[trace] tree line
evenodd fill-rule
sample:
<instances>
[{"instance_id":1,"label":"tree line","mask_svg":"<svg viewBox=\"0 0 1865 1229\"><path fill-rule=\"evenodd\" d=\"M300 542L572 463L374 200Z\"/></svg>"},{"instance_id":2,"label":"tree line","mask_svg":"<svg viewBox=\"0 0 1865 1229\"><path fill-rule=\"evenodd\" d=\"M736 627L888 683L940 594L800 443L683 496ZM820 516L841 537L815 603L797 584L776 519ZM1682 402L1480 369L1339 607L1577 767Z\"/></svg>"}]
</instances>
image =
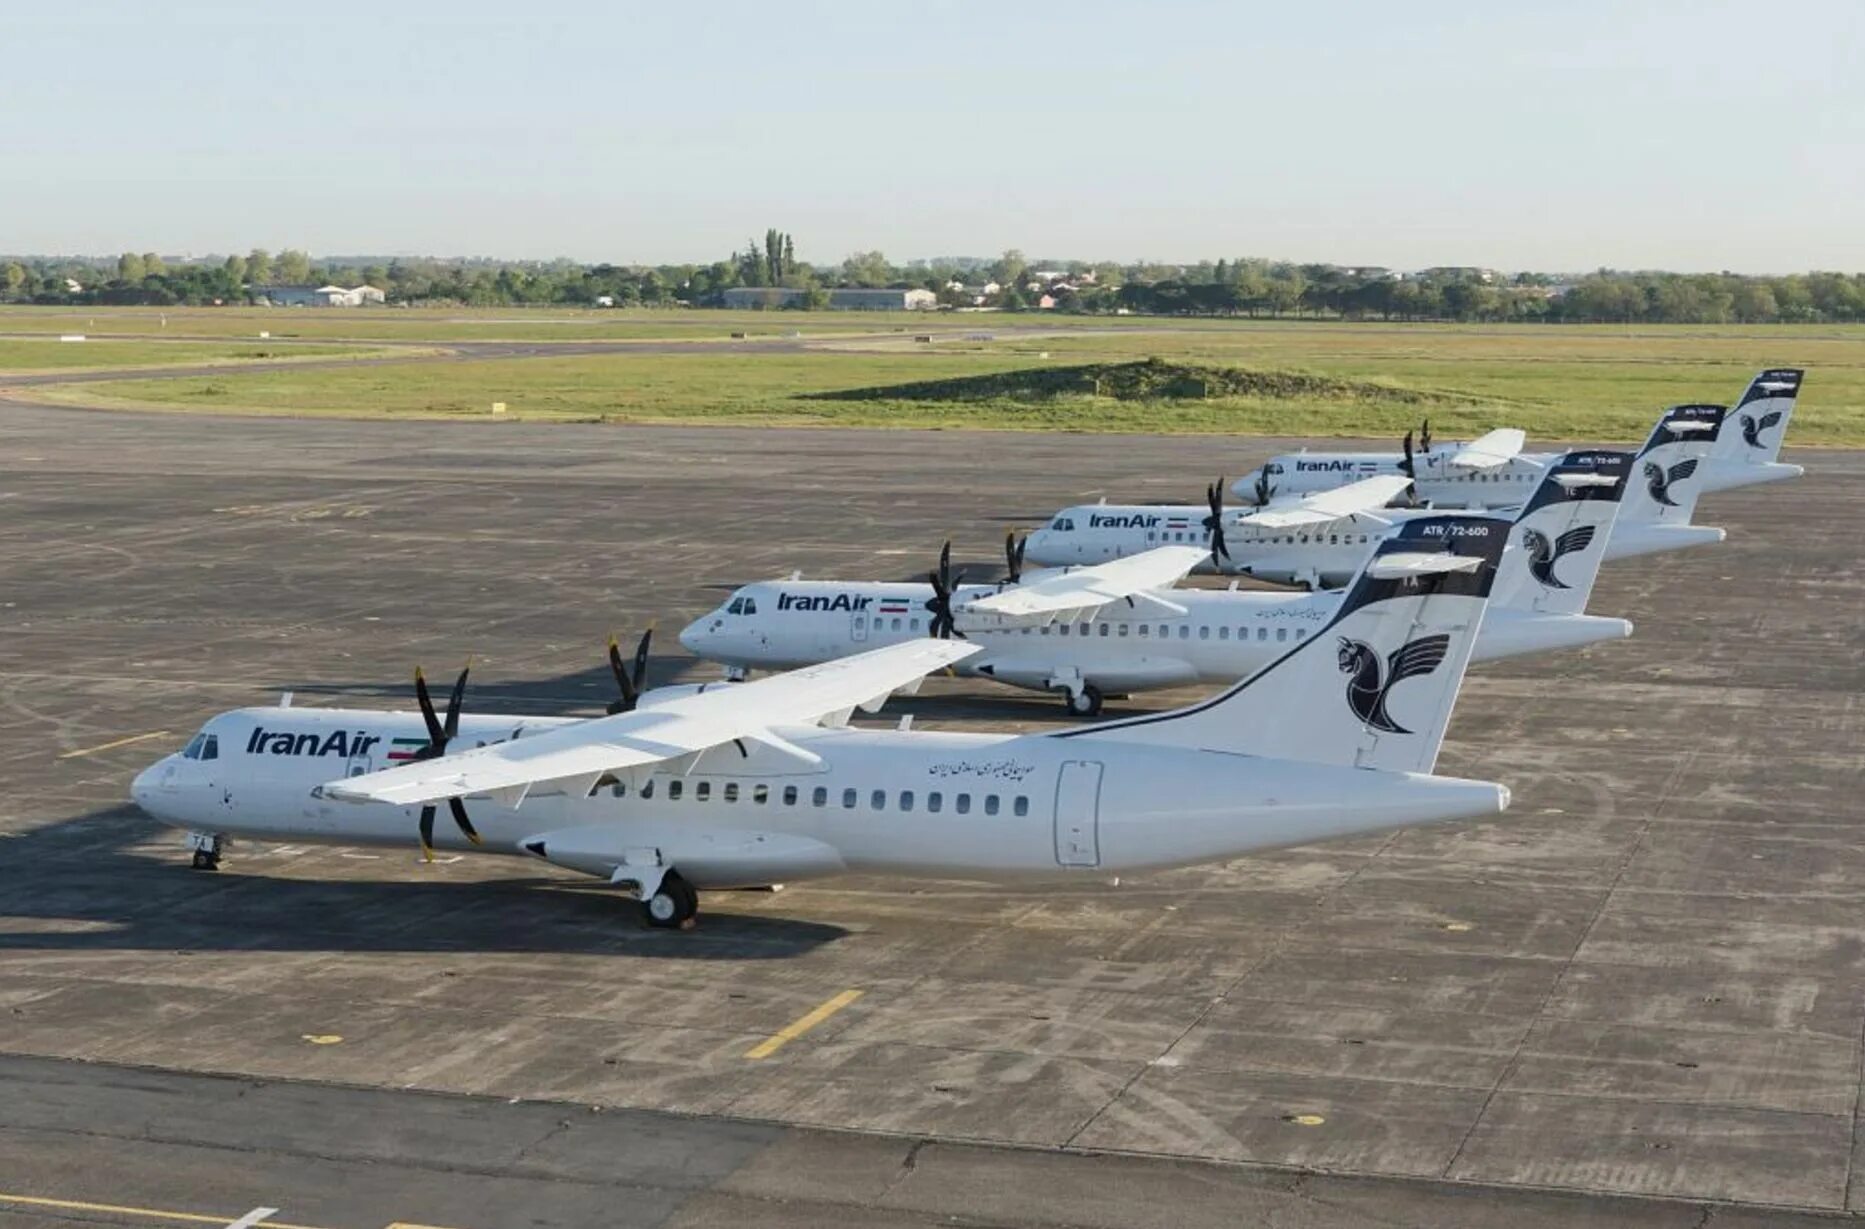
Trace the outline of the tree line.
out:
<instances>
[{"instance_id":1,"label":"tree line","mask_svg":"<svg viewBox=\"0 0 1865 1229\"><path fill-rule=\"evenodd\" d=\"M1865 275L1825 272L1772 276L1601 270L1578 277L1468 269L1438 269L1400 275L1388 270L1242 258L1179 264L1029 260L1013 249L993 259L920 260L897 265L879 251L858 252L831 266L798 260L793 236L774 227L719 262L652 266L554 261L321 258L293 249L172 262L155 253L126 252L114 258L0 257L0 302L58 305L208 305L259 302L270 285L372 284L394 303L419 305L718 306L735 287L784 287L801 291L792 306L804 309L826 307L828 290L846 287L926 288L946 307L1158 315L1339 318L1397 320L1701 323L1845 322L1865 320Z\"/></svg>"}]
</instances>

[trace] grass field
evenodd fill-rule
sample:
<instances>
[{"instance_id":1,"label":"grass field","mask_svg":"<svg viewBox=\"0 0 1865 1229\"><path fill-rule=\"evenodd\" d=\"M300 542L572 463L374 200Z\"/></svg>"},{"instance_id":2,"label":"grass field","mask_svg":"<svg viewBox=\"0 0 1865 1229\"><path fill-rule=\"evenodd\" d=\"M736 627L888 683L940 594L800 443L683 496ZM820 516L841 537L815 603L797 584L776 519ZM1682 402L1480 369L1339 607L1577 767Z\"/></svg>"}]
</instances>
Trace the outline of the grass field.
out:
<instances>
[{"instance_id":1,"label":"grass field","mask_svg":"<svg viewBox=\"0 0 1865 1229\"><path fill-rule=\"evenodd\" d=\"M317 344L269 345L263 341L224 343L90 340L80 343L63 343L52 337L25 340L0 337L0 374L135 367L183 366L208 364L358 357L385 352L379 348Z\"/></svg>"},{"instance_id":2,"label":"grass field","mask_svg":"<svg viewBox=\"0 0 1865 1229\"><path fill-rule=\"evenodd\" d=\"M506 402L510 418L1302 435L1397 435L1428 411L1441 437L1506 424L1522 426L1538 439L1635 440L1643 435L1659 407L1681 401L1732 401L1755 370L1775 364L1811 369L1791 437L1795 444L1865 446L1865 328L1619 328L1346 324L1335 322L1179 322L1124 318L1120 330L1050 317L1033 321L1057 332L1037 339L973 317L931 345L900 338L849 340L802 352L732 353L723 350L472 361L345 370L247 372L34 390L34 395L102 406L286 414L491 419L491 402ZM1124 401L1081 394L1052 398L809 400L808 394L973 376L1048 365L1127 361L1151 356L1203 364L1306 373L1424 393L1423 406L1358 395Z\"/></svg>"}]
</instances>

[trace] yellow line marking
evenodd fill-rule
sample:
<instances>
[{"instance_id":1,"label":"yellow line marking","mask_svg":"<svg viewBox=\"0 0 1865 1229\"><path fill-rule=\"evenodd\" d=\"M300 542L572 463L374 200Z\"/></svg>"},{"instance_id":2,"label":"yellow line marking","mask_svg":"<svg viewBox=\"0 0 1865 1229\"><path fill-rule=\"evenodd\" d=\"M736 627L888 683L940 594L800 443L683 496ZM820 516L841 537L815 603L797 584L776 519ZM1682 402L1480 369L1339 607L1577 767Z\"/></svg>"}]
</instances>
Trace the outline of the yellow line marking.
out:
<instances>
[{"instance_id":1,"label":"yellow line marking","mask_svg":"<svg viewBox=\"0 0 1865 1229\"><path fill-rule=\"evenodd\" d=\"M167 1210L93 1202L29 1196L0 1191L0 1204L7 1203L58 1210L102 1213L190 1223L214 1225L222 1229L237 1218L196 1214ZM258 1223L257 1229L323 1229L319 1227L267 1220Z\"/></svg>"},{"instance_id":2,"label":"yellow line marking","mask_svg":"<svg viewBox=\"0 0 1865 1229\"><path fill-rule=\"evenodd\" d=\"M768 1057L786 1044L817 1026L861 997L864 991L856 989L844 991L830 998L747 1052L744 1057L748 1059L760 1059Z\"/></svg>"},{"instance_id":3,"label":"yellow line marking","mask_svg":"<svg viewBox=\"0 0 1865 1229\"><path fill-rule=\"evenodd\" d=\"M89 748L67 752L55 757L61 760L81 757L127 745L167 736L169 732L164 729L124 738Z\"/></svg>"}]
</instances>

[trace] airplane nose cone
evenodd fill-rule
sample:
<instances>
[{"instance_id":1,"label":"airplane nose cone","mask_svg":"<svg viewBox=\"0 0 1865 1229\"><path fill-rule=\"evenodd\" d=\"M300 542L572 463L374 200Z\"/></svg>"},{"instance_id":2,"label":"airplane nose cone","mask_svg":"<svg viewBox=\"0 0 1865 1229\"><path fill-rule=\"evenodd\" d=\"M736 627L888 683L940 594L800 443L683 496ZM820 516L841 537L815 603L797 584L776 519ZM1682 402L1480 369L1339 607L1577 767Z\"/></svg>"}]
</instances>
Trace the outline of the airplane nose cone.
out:
<instances>
[{"instance_id":1,"label":"airplane nose cone","mask_svg":"<svg viewBox=\"0 0 1865 1229\"><path fill-rule=\"evenodd\" d=\"M130 786L130 799L145 811L149 810L154 793L154 781L159 764L145 769L135 777Z\"/></svg>"},{"instance_id":2,"label":"airplane nose cone","mask_svg":"<svg viewBox=\"0 0 1865 1229\"><path fill-rule=\"evenodd\" d=\"M681 630L678 636L678 640L682 647L688 651L697 654L701 640L701 621L694 621Z\"/></svg>"}]
</instances>

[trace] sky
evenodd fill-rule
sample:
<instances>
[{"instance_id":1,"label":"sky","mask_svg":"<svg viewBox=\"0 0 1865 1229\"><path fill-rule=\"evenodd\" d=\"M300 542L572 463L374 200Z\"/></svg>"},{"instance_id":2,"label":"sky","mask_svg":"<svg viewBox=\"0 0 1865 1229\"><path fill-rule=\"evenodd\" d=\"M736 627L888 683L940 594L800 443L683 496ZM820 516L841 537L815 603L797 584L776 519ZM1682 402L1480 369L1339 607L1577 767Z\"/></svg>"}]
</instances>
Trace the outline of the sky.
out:
<instances>
[{"instance_id":1,"label":"sky","mask_svg":"<svg viewBox=\"0 0 1865 1229\"><path fill-rule=\"evenodd\" d=\"M1449 264L1565 272L1601 267L1768 272L1865 269L1865 6L1854 0L1480 2L1101 3L1096 0L636 3L631 0L222 2L65 0L0 9L0 252L195 254L294 247L320 254L474 255L635 263L712 262L772 226L794 234L799 258L823 264L874 248L896 260L1020 250L1035 258L1183 261L1245 256L1410 268Z\"/></svg>"}]
</instances>

